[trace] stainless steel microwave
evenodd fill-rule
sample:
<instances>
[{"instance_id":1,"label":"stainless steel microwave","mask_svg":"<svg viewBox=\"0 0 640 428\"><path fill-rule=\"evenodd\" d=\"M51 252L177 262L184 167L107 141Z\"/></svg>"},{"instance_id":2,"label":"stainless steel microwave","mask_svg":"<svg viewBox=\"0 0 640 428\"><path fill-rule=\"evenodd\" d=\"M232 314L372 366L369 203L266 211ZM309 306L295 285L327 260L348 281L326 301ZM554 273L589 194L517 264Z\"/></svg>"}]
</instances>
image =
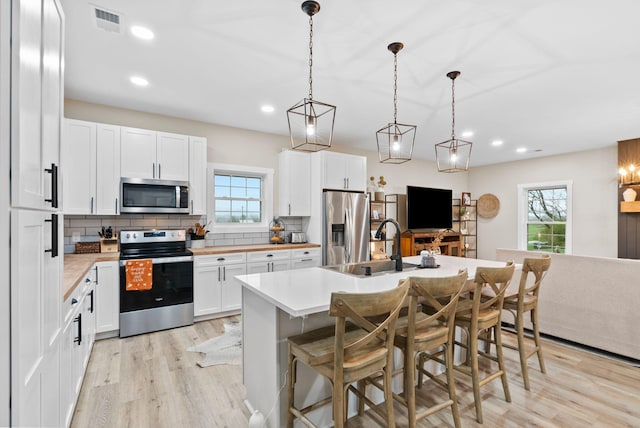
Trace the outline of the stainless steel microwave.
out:
<instances>
[{"instance_id":1,"label":"stainless steel microwave","mask_svg":"<svg viewBox=\"0 0 640 428\"><path fill-rule=\"evenodd\" d=\"M174 213L189 214L189 191L188 182L180 181L150 179L128 178L122 177L120 188L121 213Z\"/></svg>"}]
</instances>

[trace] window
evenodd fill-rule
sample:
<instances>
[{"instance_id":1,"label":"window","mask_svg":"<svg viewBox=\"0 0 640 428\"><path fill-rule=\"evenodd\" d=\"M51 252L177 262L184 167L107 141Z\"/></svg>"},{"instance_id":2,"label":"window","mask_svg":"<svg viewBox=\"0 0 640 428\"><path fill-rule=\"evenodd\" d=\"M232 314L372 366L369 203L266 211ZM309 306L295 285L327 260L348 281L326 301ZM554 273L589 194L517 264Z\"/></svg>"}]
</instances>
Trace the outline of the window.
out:
<instances>
[{"instance_id":1,"label":"window","mask_svg":"<svg viewBox=\"0 0 640 428\"><path fill-rule=\"evenodd\" d=\"M243 232L266 231L272 214L273 176L273 170L271 169L222 164L209 164L208 173L208 208L207 213L214 232Z\"/></svg>"},{"instance_id":2,"label":"window","mask_svg":"<svg viewBox=\"0 0 640 428\"><path fill-rule=\"evenodd\" d=\"M519 228L518 233L519 249L535 251L541 251L571 254L571 182L560 182L519 185Z\"/></svg>"}]
</instances>

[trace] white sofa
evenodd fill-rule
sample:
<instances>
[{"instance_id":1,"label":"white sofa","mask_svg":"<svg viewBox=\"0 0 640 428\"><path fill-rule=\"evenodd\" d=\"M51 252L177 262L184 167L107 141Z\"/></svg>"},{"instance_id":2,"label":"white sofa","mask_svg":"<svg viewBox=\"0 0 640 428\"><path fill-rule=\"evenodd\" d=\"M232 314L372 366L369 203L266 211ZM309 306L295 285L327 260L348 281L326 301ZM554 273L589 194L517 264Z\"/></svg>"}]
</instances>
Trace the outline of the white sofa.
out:
<instances>
[{"instance_id":1,"label":"white sofa","mask_svg":"<svg viewBox=\"0 0 640 428\"><path fill-rule=\"evenodd\" d=\"M541 286L539 305L540 332L575 342L636 359L640 359L640 260L619 259L558 254L551 254L552 260L551 267ZM502 261L513 260L520 264L525 257L536 257L546 253L507 249L496 249L496 260ZM512 316L505 314L502 321L512 323ZM510 291L518 282L520 277L514 277Z\"/></svg>"}]
</instances>

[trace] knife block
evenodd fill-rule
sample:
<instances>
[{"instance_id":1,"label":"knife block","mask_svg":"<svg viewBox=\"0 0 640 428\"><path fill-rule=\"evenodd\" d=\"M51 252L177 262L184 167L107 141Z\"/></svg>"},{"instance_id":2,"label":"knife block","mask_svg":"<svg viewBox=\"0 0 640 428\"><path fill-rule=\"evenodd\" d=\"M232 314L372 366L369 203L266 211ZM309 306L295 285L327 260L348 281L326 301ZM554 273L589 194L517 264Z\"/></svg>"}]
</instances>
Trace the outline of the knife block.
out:
<instances>
[{"instance_id":1,"label":"knife block","mask_svg":"<svg viewBox=\"0 0 640 428\"><path fill-rule=\"evenodd\" d=\"M118 244L117 233L116 235L115 233L113 238L100 238L100 252L103 253L109 253L118 252Z\"/></svg>"}]
</instances>

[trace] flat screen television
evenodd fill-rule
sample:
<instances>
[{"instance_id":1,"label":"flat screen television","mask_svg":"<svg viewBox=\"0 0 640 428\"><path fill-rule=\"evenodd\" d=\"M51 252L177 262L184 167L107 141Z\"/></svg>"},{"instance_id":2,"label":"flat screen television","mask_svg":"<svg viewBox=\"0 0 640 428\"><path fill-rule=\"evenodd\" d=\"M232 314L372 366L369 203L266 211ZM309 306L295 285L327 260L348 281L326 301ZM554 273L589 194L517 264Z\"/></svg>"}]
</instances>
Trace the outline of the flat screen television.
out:
<instances>
[{"instance_id":1,"label":"flat screen television","mask_svg":"<svg viewBox=\"0 0 640 428\"><path fill-rule=\"evenodd\" d=\"M409 230L430 229L452 229L452 189L441 189L412 186L407 186L407 227Z\"/></svg>"}]
</instances>

